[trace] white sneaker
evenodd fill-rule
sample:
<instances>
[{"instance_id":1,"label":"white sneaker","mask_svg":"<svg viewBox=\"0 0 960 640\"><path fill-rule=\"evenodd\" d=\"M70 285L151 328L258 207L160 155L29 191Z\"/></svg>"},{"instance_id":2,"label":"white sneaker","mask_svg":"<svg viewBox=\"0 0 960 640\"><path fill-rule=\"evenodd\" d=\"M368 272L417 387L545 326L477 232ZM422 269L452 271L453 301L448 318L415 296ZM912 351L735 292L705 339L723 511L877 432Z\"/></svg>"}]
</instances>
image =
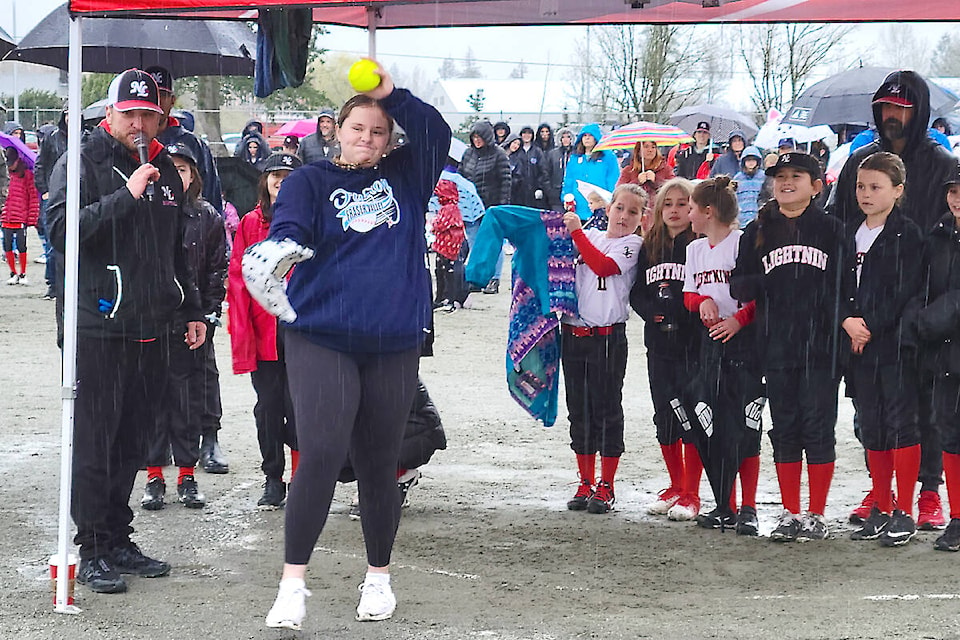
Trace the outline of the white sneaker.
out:
<instances>
[{"instance_id":1,"label":"white sneaker","mask_svg":"<svg viewBox=\"0 0 960 640\"><path fill-rule=\"evenodd\" d=\"M396 599L388 582L366 581L358 587L361 593L356 616L357 621L377 621L389 619L393 614L396 607Z\"/></svg>"},{"instance_id":2,"label":"white sneaker","mask_svg":"<svg viewBox=\"0 0 960 640\"><path fill-rule=\"evenodd\" d=\"M19 277L18 284L23 285L28 285L30 284L28 279L26 275L25 274L20 276Z\"/></svg>"},{"instance_id":3,"label":"white sneaker","mask_svg":"<svg viewBox=\"0 0 960 640\"><path fill-rule=\"evenodd\" d=\"M302 622L305 616L305 598L311 595L310 591L306 589L304 580L296 578L291 578L280 581L278 595L265 620L266 626L272 628L287 628L300 631Z\"/></svg>"},{"instance_id":4,"label":"white sneaker","mask_svg":"<svg viewBox=\"0 0 960 640\"><path fill-rule=\"evenodd\" d=\"M12 273L8 280L7 279L6 284L10 285L14 285L18 284L20 277L17 273Z\"/></svg>"},{"instance_id":5,"label":"white sneaker","mask_svg":"<svg viewBox=\"0 0 960 640\"><path fill-rule=\"evenodd\" d=\"M41 253L38 257L34 258L33 262L37 264L45 264L48 262L47 261L46 257L42 254Z\"/></svg>"}]
</instances>

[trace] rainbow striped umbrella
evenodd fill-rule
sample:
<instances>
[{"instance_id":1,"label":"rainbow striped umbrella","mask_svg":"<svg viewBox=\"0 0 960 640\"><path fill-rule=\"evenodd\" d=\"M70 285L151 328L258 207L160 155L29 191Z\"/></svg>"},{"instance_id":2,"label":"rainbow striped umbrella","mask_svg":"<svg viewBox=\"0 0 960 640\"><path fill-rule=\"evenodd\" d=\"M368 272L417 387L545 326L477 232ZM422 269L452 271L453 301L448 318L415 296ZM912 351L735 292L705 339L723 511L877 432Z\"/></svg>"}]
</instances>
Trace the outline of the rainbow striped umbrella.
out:
<instances>
[{"instance_id":1,"label":"rainbow striped umbrella","mask_svg":"<svg viewBox=\"0 0 960 640\"><path fill-rule=\"evenodd\" d=\"M623 126L604 136L594 149L595 151L617 149L632 149L638 142L647 141L655 142L659 146L673 145L693 141L693 139L689 134L675 126L642 121Z\"/></svg>"}]
</instances>

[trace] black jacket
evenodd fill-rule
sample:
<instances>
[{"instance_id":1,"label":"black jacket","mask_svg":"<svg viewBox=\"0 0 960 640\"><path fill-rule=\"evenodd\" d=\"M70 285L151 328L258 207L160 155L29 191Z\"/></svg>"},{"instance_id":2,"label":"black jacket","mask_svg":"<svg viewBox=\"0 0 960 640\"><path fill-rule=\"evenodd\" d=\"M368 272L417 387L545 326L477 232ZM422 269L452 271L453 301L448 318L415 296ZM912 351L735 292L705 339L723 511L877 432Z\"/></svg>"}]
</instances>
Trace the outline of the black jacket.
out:
<instances>
[{"instance_id":1,"label":"black jacket","mask_svg":"<svg viewBox=\"0 0 960 640\"><path fill-rule=\"evenodd\" d=\"M181 125L175 118L170 118L167 126L158 136L158 141L166 146L180 141L192 151L197 161L197 168L203 184L202 197L218 211L222 213L223 208L222 195L222 187L212 154L207 144L194 134Z\"/></svg>"},{"instance_id":2,"label":"black jacket","mask_svg":"<svg viewBox=\"0 0 960 640\"><path fill-rule=\"evenodd\" d=\"M846 255L843 278L843 294L839 316L841 323L848 317L861 317L872 334L861 355L850 355L851 364L880 366L897 363L905 358L915 359L917 344L915 325L908 303L919 295L921 287L921 258L923 247L923 235L917 225L906 217L896 206L888 217L883 229L868 252L863 256L859 286L856 279L858 257L855 248L852 255ZM861 214L846 225L846 240L855 247L855 235L866 216ZM844 349L849 350L849 337L843 332Z\"/></svg>"},{"instance_id":3,"label":"black jacket","mask_svg":"<svg viewBox=\"0 0 960 640\"><path fill-rule=\"evenodd\" d=\"M57 162L67 149L67 136L66 113L62 112L57 129L43 139L35 165L34 172L35 187L41 197L49 191L49 179Z\"/></svg>"},{"instance_id":4,"label":"black jacket","mask_svg":"<svg viewBox=\"0 0 960 640\"><path fill-rule=\"evenodd\" d=\"M683 290L687 247L693 236L692 232L683 234L674 239L672 249L654 265L649 264L646 243L641 249L639 260L641 267L630 293L630 305L645 322L644 331L644 342L649 354L662 358L685 360L689 363L696 362L700 333L700 318L685 307L683 301ZM663 330L666 325L673 325L676 329L669 331ZM662 316L663 320L657 323L657 316Z\"/></svg>"},{"instance_id":5,"label":"black jacket","mask_svg":"<svg viewBox=\"0 0 960 640\"><path fill-rule=\"evenodd\" d=\"M923 77L911 71L897 71L888 76L884 84L893 79L910 86L917 98L912 117L906 128L906 146L900 157L906 167L907 177L905 193L901 201L904 214L918 224L925 235L932 228L943 209L944 195L942 184L955 170L956 160L952 154L939 144L929 138L927 134L930 113L929 90ZM893 151L890 141L883 137L883 129L881 119L881 105L874 105L873 109L875 122L880 133L880 140L858 149L846 162L835 185L827 209L845 223L860 214L856 199L856 176L859 165L865 157L879 151Z\"/></svg>"},{"instance_id":6,"label":"black jacket","mask_svg":"<svg viewBox=\"0 0 960 640\"><path fill-rule=\"evenodd\" d=\"M921 307L918 312L917 326L920 339L920 362L921 370L925 376L960 376L960 235L952 215L948 213L940 219L925 239L925 245L922 278Z\"/></svg>"},{"instance_id":7,"label":"black jacket","mask_svg":"<svg viewBox=\"0 0 960 640\"><path fill-rule=\"evenodd\" d=\"M459 169L460 174L473 182L486 208L497 205L509 204L511 199L511 168L506 152L494 142L493 128L488 121L480 121L475 124L471 132L471 138L475 133L484 140L484 146L478 149L471 143L464 152Z\"/></svg>"},{"instance_id":8,"label":"black jacket","mask_svg":"<svg viewBox=\"0 0 960 640\"><path fill-rule=\"evenodd\" d=\"M853 249L844 236L842 224L813 203L799 216L790 220L780 212L775 200L761 209L756 220L747 226L741 238L737 263L730 279L730 295L744 303L755 300L757 305L755 322L759 353L764 370L799 369L830 369L833 375L839 375L838 348L840 325L838 314L842 266Z\"/></svg>"},{"instance_id":9,"label":"black jacket","mask_svg":"<svg viewBox=\"0 0 960 640\"><path fill-rule=\"evenodd\" d=\"M545 207L544 198L538 199L534 196L537 190L545 192L548 187L546 169L543 153L535 144L531 144L530 148L526 149L522 146L513 154L508 153L508 157L511 167L511 204L538 208ZM505 148L515 138L520 139L513 133L505 142Z\"/></svg>"},{"instance_id":10,"label":"black jacket","mask_svg":"<svg viewBox=\"0 0 960 640\"><path fill-rule=\"evenodd\" d=\"M205 316L212 314L219 316L222 302L225 296L225 281L228 266L226 250L225 230L223 218L207 201L200 200L193 203L183 203L184 224L183 231L183 247L186 252L188 264L194 274L199 294L201 312Z\"/></svg>"},{"instance_id":11,"label":"black jacket","mask_svg":"<svg viewBox=\"0 0 960 640\"><path fill-rule=\"evenodd\" d=\"M696 179L698 171L705 160L707 153L712 151L715 155L715 159L723 152L715 146L711 142L708 146L697 152L694 145L690 145L686 148L679 151L676 155L676 175L682 177L689 179Z\"/></svg>"},{"instance_id":12,"label":"black jacket","mask_svg":"<svg viewBox=\"0 0 960 640\"><path fill-rule=\"evenodd\" d=\"M168 155L158 143L150 162L160 169L161 177L155 184L152 202L145 195L136 201L126 187L126 181L139 165L139 161L101 126L83 136L81 144L79 235L79 302L78 329L81 334L96 338L113 337L132 339L154 338L168 331L178 315L192 321L202 321L198 292L183 249L182 182ZM58 252L65 253L66 221L66 159L66 155L57 163L50 180L49 215L51 241Z\"/></svg>"},{"instance_id":13,"label":"black jacket","mask_svg":"<svg viewBox=\"0 0 960 640\"><path fill-rule=\"evenodd\" d=\"M544 190L547 207L554 211L562 211L561 195L565 171L574 147L557 145L547 153L545 160L548 187ZM558 140L561 132L570 130L563 129L558 132Z\"/></svg>"}]
</instances>

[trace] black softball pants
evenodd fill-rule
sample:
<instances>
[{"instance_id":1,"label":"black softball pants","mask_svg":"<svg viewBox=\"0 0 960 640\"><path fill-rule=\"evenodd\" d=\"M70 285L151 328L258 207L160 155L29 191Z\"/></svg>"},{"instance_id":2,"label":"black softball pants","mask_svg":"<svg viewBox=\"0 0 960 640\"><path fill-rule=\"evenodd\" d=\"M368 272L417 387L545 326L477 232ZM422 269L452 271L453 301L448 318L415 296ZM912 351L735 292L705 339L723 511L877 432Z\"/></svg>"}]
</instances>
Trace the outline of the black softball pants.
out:
<instances>
[{"instance_id":1,"label":"black softball pants","mask_svg":"<svg viewBox=\"0 0 960 640\"><path fill-rule=\"evenodd\" d=\"M770 370L765 373L767 394L771 413L772 423L769 435L773 450L775 463L789 463L802 461L805 452L807 464L826 464L836 461L836 447L835 430L837 417L839 380L831 374L829 369L797 369Z\"/></svg>"},{"instance_id":2,"label":"black softball pants","mask_svg":"<svg viewBox=\"0 0 960 640\"><path fill-rule=\"evenodd\" d=\"M105 555L113 548L129 540L133 513L128 504L138 471L144 466L147 441L153 434L166 380L168 349L166 337L149 342L138 342L118 338L102 339L79 336L77 346L77 389L74 424L71 515L78 529L74 541L80 548L80 556L85 559Z\"/></svg>"},{"instance_id":3,"label":"black softball pants","mask_svg":"<svg viewBox=\"0 0 960 640\"><path fill-rule=\"evenodd\" d=\"M401 442L418 383L419 348L396 353L374 354L342 353L317 345L293 331L287 331L287 371L297 424L300 458L297 474L288 494L285 515L285 563L306 565L325 524L338 477L348 457L358 480L359 500L363 510L361 522L369 566L384 567L389 564L400 516L401 504L396 479Z\"/></svg>"},{"instance_id":4,"label":"black softball pants","mask_svg":"<svg viewBox=\"0 0 960 640\"><path fill-rule=\"evenodd\" d=\"M284 444L297 451L298 445L294 410L289 387L287 369L285 365L285 339L288 334L282 327L278 327L277 338L278 361L257 361L257 371L251 372L251 381L257 395L257 401L253 409L262 461L261 468L265 476L269 478L279 479L283 476L285 465Z\"/></svg>"},{"instance_id":5,"label":"black softball pants","mask_svg":"<svg viewBox=\"0 0 960 640\"><path fill-rule=\"evenodd\" d=\"M624 451L624 416L622 406L622 389L626 368L628 349L625 325L615 325L612 335L578 337L563 331L561 343L561 359L570 427L571 448L576 454L589 455L599 453L603 457L620 457Z\"/></svg>"}]
</instances>

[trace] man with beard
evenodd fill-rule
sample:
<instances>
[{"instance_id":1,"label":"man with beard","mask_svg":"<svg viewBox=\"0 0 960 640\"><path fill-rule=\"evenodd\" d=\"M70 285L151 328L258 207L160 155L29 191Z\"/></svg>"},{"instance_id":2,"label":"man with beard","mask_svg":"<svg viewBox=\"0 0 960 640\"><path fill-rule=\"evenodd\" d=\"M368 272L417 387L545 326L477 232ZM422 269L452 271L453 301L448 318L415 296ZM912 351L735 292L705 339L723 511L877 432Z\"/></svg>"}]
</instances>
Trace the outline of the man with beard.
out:
<instances>
[{"instance_id":1,"label":"man with beard","mask_svg":"<svg viewBox=\"0 0 960 640\"><path fill-rule=\"evenodd\" d=\"M893 152L900 157L907 169L906 189L900 201L903 213L919 225L925 234L933 227L943 210L943 185L955 171L956 160L944 147L928 137L927 130L930 117L929 88L924 77L912 71L895 71L888 75L873 97L873 112L880 139L858 149L845 163L827 208L845 224L859 214L856 196L857 171L864 158L879 151ZM920 381L920 400L921 463L919 477L921 485L918 502L917 528L925 530L942 528L945 523L938 491L942 472L942 452L939 435L932 425L930 417L931 381ZM850 514L851 522L858 523L868 517L877 497L869 493L861 505Z\"/></svg>"}]
</instances>

